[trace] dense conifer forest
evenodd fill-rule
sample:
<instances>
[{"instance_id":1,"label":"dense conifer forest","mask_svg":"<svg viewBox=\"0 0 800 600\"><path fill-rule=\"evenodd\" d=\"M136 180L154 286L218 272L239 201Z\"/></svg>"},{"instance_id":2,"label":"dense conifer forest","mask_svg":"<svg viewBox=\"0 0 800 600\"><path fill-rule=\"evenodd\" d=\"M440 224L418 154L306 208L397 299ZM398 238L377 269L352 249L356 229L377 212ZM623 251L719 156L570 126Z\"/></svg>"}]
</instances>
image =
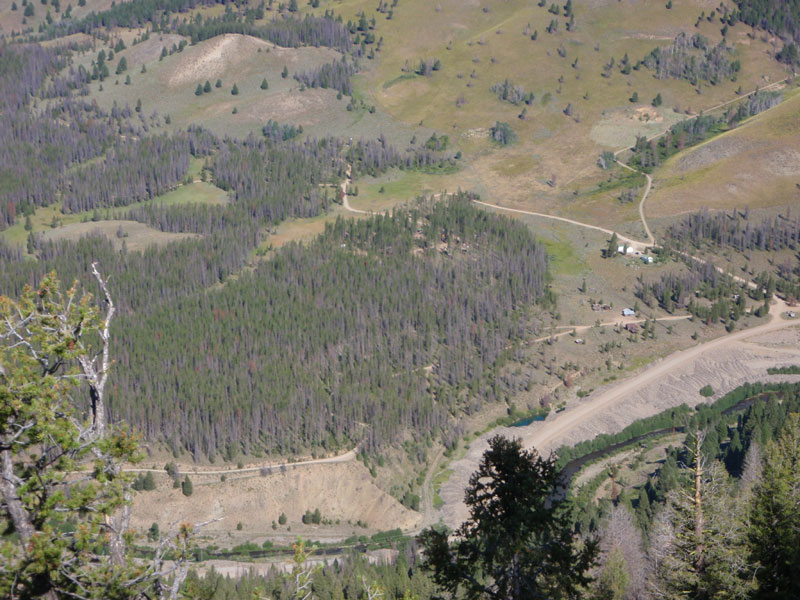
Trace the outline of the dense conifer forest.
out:
<instances>
[{"instance_id":1,"label":"dense conifer forest","mask_svg":"<svg viewBox=\"0 0 800 600\"><path fill-rule=\"evenodd\" d=\"M422 146L399 150L385 140L298 139L276 122L246 139L219 138L198 125L170 134L159 132L166 119L115 105L109 113L80 99L89 80L104 78L105 51L99 52L93 73L70 67L72 46L49 49L33 45L0 48L2 166L0 180L6 193L0 211L1 229L57 201L64 213L114 210L113 217L137 220L162 231L200 234L195 238L138 252L117 251L106 237L93 234L76 241L46 241L31 234L27 249L38 261L26 260L19 250L0 243L1 292L18 297L26 284L36 285L52 269L66 280L87 279L90 263L96 260L113 280L114 293L124 315L115 332L123 349L112 411L157 440L170 442L174 450L189 449L196 457L245 452L298 452L313 447L335 448L364 441L366 450L394 441L410 425L432 435L447 434L468 386L484 380L500 354L522 333L526 311L544 291L546 254L527 231L498 218L485 218L462 197L447 204L452 215L430 207L357 226L340 222L311 247L290 246L213 295L202 292L240 272L260 242L264 229L289 217L316 217L338 199L333 188L347 173L377 175L392 167L407 169L448 166L455 160L444 152ZM265 28L261 36L286 45L316 44L348 49L350 30L330 16L323 18L284 18ZM230 195L225 206L185 205L167 207L151 200L183 183L192 159L203 161L203 174ZM189 2L120 5L84 21L85 28L127 24L192 8ZM306 85L349 89L352 63L338 62L298 76ZM174 344L174 363L154 365L145 360L150 344ZM222 33L217 24L242 22L228 13L217 21L184 23L200 37ZM437 244L454 245L451 255L438 255ZM251 312L265 297L272 300L263 310ZM211 337L193 339L202 330ZM363 285L340 286L358 279Z\"/></svg>"},{"instance_id":2,"label":"dense conifer forest","mask_svg":"<svg viewBox=\"0 0 800 600\"><path fill-rule=\"evenodd\" d=\"M119 362L111 405L114 416L140 428L149 439L166 440L176 449L184 446L198 458L224 451L295 453L311 447L334 449L364 441L366 451L393 442L405 429L436 436L449 432L466 399L473 401L478 382L491 381L492 367L500 355L528 329L531 305L545 292L546 254L527 229L503 218L487 216L462 197L449 202L394 212L392 217L376 217L363 221L339 220L309 246L290 245L219 291L195 295L121 320Z\"/></svg>"}]
</instances>

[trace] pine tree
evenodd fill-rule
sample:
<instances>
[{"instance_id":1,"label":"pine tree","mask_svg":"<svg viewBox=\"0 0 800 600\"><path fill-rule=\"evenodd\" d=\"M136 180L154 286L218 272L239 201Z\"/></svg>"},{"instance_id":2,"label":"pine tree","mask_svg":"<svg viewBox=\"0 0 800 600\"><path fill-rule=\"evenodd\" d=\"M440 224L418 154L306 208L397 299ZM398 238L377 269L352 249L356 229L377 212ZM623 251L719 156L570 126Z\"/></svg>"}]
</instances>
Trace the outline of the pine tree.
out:
<instances>
[{"instance_id":1,"label":"pine tree","mask_svg":"<svg viewBox=\"0 0 800 600\"><path fill-rule=\"evenodd\" d=\"M127 61L125 57L122 57L118 63L115 73L118 75L122 73L127 70Z\"/></svg>"},{"instance_id":2,"label":"pine tree","mask_svg":"<svg viewBox=\"0 0 800 600\"><path fill-rule=\"evenodd\" d=\"M260 86L262 90L267 90L269 86L267 81L265 77L261 82L261 86Z\"/></svg>"},{"instance_id":3,"label":"pine tree","mask_svg":"<svg viewBox=\"0 0 800 600\"><path fill-rule=\"evenodd\" d=\"M239 90L237 84L234 84L231 90L231 94L233 95L237 95L239 94Z\"/></svg>"},{"instance_id":4,"label":"pine tree","mask_svg":"<svg viewBox=\"0 0 800 600\"><path fill-rule=\"evenodd\" d=\"M215 86L216 88L220 88L222 87L222 83L221 79L218 78L216 81Z\"/></svg>"},{"instance_id":5,"label":"pine tree","mask_svg":"<svg viewBox=\"0 0 800 600\"><path fill-rule=\"evenodd\" d=\"M195 91L195 95L197 96L201 96L203 93L203 89L202 85L198 83Z\"/></svg>"},{"instance_id":6,"label":"pine tree","mask_svg":"<svg viewBox=\"0 0 800 600\"><path fill-rule=\"evenodd\" d=\"M759 584L755 599L800 598L800 578L797 570L800 563L800 415L793 414L788 417L778 442L770 442L765 451L761 481L755 486L750 514L752 523L748 536L751 558L759 564L756 574Z\"/></svg>"},{"instance_id":7,"label":"pine tree","mask_svg":"<svg viewBox=\"0 0 800 600\"><path fill-rule=\"evenodd\" d=\"M651 535L650 559L653 566L650 581L651 590L657 597L677 600L681 598L746 598L753 590L753 570L746 554L745 538L747 524L744 504L735 498L731 479L720 462L708 463L702 449L705 438L703 433L690 432L686 441L686 450L690 463L681 484L667 493L665 507L656 517Z\"/></svg>"},{"instance_id":8,"label":"pine tree","mask_svg":"<svg viewBox=\"0 0 800 600\"><path fill-rule=\"evenodd\" d=\"M285 65L281 74L282 78L285 79L288 77L289 73L288 69Z\"/></svg>"},{"instance_id":9,"label":"pine tree","mask_svg":"<svg viewBox=\"0 0 800 600\"><path fill-rule=\"evenodd\" d=\"M156 489L156 484L154 478L153 473L148 471L145 476L143 482L143 490L147 491L151 491Z\"/></svg>"},{"instance_id":10,"label":"pine tree","mask_svg":"<svg viewBox=\"0 0 800 600\"><path fill-rule=\"evenodd\" d=\"M203 87L203 92L206 93L210 93L212 90L211 86L210 81L206 80L206 81Z\"/></svg>"},{"instance_id":11,"label":"pine tree","mask_svg":"<svg viewBox=\"0 0 800 600\"><path fill-rule=\"evenodd\" d=\"M181 485L182 493L188 497L192 495L193 491L193 486L191 481L188 475L186 475L184 480Z\"/></svg>"},{"instance_id":12,"label":"pine tree","mask_svg":"<svg viewBox=\"0 0 800 600\"><path fill-rule=\"evenodd\" d=\"M455 540L450 542L448 532L426 529L419 537L425 557L424 569L431 571L434 582L448 593L456 596L462 591L467 598L498 598L513 600L541 597L570 597L589 582L586 572L594 563L597 550L596 544L588 540L579 550L574 542L570 516L564 503L555 492L559 485L560 472L555 465L555 458L543 459L534 451L523 450L519 441L496 436L491 439L478 469L471 478L464 498L471 516L455 533Z\"/></svg>"}]
</instances>

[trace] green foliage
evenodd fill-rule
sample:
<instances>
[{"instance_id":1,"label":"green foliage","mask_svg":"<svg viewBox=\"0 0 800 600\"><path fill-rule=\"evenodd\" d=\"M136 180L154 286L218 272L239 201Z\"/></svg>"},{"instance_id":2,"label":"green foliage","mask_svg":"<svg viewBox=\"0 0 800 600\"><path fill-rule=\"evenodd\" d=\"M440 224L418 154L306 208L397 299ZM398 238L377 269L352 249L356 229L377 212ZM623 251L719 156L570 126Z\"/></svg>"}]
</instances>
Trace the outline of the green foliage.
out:
<instances>
[{"instance_id":1,"label":"green foliage","mask_svg":"<svg viewBox=\"0 0 800 600\"><path fill-rule=\"evenodd\" d=\"M630 578L624 556L619 548L614 548L600 571L597 581L597 589L596 600L625 600L627 589L630 583Z\"/></svg>"},{"instance_id":2,"label":"green foliage","mask_svg":"<svg viewBox=\"0 0 800 600\"><path fill-rule=\"evenodd\" d=\"M266 90L270 87L269 86L267 81L266 78L263 78L259 89Z\"/></svg>"},{"instance_id":3,"label":"green foliage","mask_svg":"<svg viewBox=\"0 0 800 600\"><path fill-rule=\"evenodd\" d=\"M502 381L494 384L494 365L503 360L503 348L521 338L528 312L545 291L547 253L525 225L479 210L466 196L454 198L395 210L392 215L333 222L313 243L283 246L273 257L219 289L147 311L147 317L120 318L121 357L138 356L118 372L115 397L132 414L147 416L177 384L184 399L184 410L164 423L164 432L175 426L203 452L218 452L219 435L202 424L222 420L232 446L238 450L246 439L252 450L300 452L310 445L333 449L352 446L360 437L365 417L369 424L372 449L395 442L403 429L419 416L418 434L439 430L464 402L491 402L504 395ZM259 428L253 436L228 415L232 407L266 424L284 420L284 425ZM300 423L289 416L301 406L325 414L334 410L338 419ZM212 369L183 369L183 361L205 360L208 347L217 348ZM246 362L230 345L234 340L250 348ZM270 303L255 313L247 307L269 297ZM489 328L479 314L496 314ZM342 347L341 355L319 350L325 347ZM437 249L444 242L451 246L447 255ZM439 366L430 374L423 369L434 362ZM494 291L488 298L481 291L488 286ZM431 387L436 390L436 403L431 403ZM352 284L342 287L343 276Z\"/></svg>"},{"instance_id":4,"label":"green foliage","mask_svg":"<svg viewBox=\"0 0 800 600\"><path fill-rule=\"evenodd\" d=\"M749 541L752 560L758 563L759 567L756 571L759 587L755 599L800 598L800 580L796 569L800 563L800 414L791 414L788 418L778 441L768 445L765 452L764 469L761 480L755 487L750 514L752 526L749 532Z\"/></svg>"},{"instance_id":5,"label":"green foliage","mask_svg":"<svg viewBox=\"0 0 800 600\"><path fill-rule=\"evenodd\" d=\"M429 528L420 534L419 540L424 549L425 567L439 587L447 593L470 599L489 597L516 600L538 597L557 598L576 597L579 589L591 581L586 572L594 564L597 548L594 542L588 541L581 546L573 537L568 506L556 493L561 475L553 459L543 459L534 451L523 450L519 441L510 441L500 436L491 439L478 469L471 477L464 497L471 516L455 533L454 541L450 542L448 532Z\"/></svg>"},{"instance_id":6,"label":"green foliage","mask_svg":"<svg viewBox=\"0 0 800 600\"><path fill-rule=\"evenodd\" d=\"M703 386L699 391L700 395L707 398L712 397L715 393L712 387L713 386L706 384L708 385Z\"/></svg>"},{"instance_id":7,"label":"green foliage","mask_svg":"<svg viewBox=\"0 0 800 600\"><path fill-rule=\"evenodd\" d=\"M800 365L789 365L791 366L773 367L767 367L767 373L771 375L789 374L794 375L800 374Z\"/></svg>"},{"instance_id":8,"label":"green foliage","mask_svg":"<svg viewBox=\"0 0 800 600\"><path fill-rule=\"evenodd\" d=\"M64 291L53 273L44 278L37 288L27 287L18 301L0 296L0 456L7 474L0 480L0 519L16 535L5 537L0 545L0 597L31 598L35 597L140 598L154 582L146 564L135 560L126 548L130 540L123 521L116 520L120 509L128 502L132 480L122 472L121 466L140 459L136 437L124 428L106 426L104 391L107 373L98 361L108 361L106 327L113 315L113 307L102 316L89 294L80 294L76 285ZM89 413L81 410L89 404L88 398L77 401L82 394L93 397ZM183 529L181 535L184 550L189 530Z\"/></svg>"},{"instance_id":9,"label":"green foliage","mask_svg":"<svg viewBox=\"0 0 800 600\"><path fill-rule=\"evenodd\" d=\"M193 485L188 475L186 475L184 480L181 485L182 494L188 497L192 495L193 491Z\"/></svg>"},{"instance_id":10,"label":"green foliage","mask_svg":"<svg viewBox=\"0 0 800 600\"><path fill-rule=\"evenodd\" d=\"M236 83L235 82L231 90L231 94L234 95L238 95L239 93L239 89Z\"/></svg>"},{"instance_id":11,"label":"green foliage","mask_svg":"<svg viewBox=\"0 0 800 600\"><path fill-rule=\"evenodd\" d=\"M516 134L508 123L497 121L490 129L491 138L497 143L502 146L506 146L512 144L516 139Z\"/></svg>"}]
</instances>

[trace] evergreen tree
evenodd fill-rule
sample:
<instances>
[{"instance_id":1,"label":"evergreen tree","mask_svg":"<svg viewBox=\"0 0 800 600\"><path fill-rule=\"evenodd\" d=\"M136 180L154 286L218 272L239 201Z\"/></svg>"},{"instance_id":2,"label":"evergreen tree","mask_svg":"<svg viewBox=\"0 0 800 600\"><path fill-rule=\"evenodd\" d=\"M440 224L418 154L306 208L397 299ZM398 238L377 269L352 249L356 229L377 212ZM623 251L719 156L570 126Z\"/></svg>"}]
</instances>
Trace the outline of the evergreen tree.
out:
<instances>
[{"instance_id":1,"label":"evergreen tree","mask_svg":"<svg viewBox=\"0 0 800 600\"><path fill-rule=\"evenodd\" d=\"M211 86L210 81L206 80L206 81L203 87L203 92L206 93L210 93L212 90Z\"/></svg>"},{"instance_id":2,"label":"evergreen tree","mask_svg":"<svg viewBox=\"0 0 800 600\"><path fill-rule=\"evenodd\" d=\"M143 484L142 489L146 491L151 491L156 489L156 485L153 474L152 472L147 472L143 480Z\"/></svg>"},{"instance_id":3,"label":"evergreen tree","mask_svg":"<svg viewBox=\"0 0 800 600\"><path fill-rule=\"evenodd\" d=\"M203 93L203 89L202 85L198 83L195 91L195 95L197 96L201 96Z\"/></svg>"},{"instance_id":4,"label":"evergreen tree","mask_svg":"<svg viewBox=\"0 0 800 600\"><path fill-rule=\"evenodd\" d=\"M285 79L288 77L289 73L287 66L284 66L283 70L281 74L282 78Z\"/></svg>"},{"instance_id":5,"label":"evergreen tree","mask_svg":"<svg viewBox=\"0 0 800 600\"><path fill-rule=\"evenodd\" d=\"M221 79L218 78L216 81L215 86L216 88L220 88L222 87L222 83Z\"/></svg>"},{"instance_id":6,"label":"evergreen tree","mask_svg":"<svg viewBox=\"0 0 800 600\"><path fill-rule=\"evenodd\" d=\"M265 77L261 82L261 86L260 86L262 90L267 90L269 86L267 81Z\"/></svg>"},{"instance_id":7,"label":"evergreen tree","mask_svg":"<svg viewBox=\"0 0 800 600\"><path fill-rule=\"evenodd\" d=\"M127 70L127 61L125 57L123 57L119 60L115 73L118 75L122 73Z\"/></svg>"},{"instance_id":8,"label":"evergreen tree","mask_svg":"<svg viewBox=\"0 0 800 600\"><path fill-rule=\"evenodd\" d=\"M181 485L182 493L188 497L192 495L193 491L193 485L187 473L184 480Z\"/></svg>"},{"instance_id":9,"label":"evergreen tree","mask_svg":"<svg viewBox=\"0 0 800 600\"><path fill-rule=\"evenodd\" d=\"M470 599L487 598L518 600L541 597L552 598L575 598L590 579L585 573L594 563L598 548L594 542L586 541L581 549L573 538L569 509L557 492L561 477L554 458L544 460L534 450L524 451L519 441L496 436L491 439L477 471L471 477L464 497L471 516L455 533L454 541L450 542L448 532L427 528L419 537L426 560L424 568L430 571L436 584L449 594Z\"/></svg>"},{"instance_id":10,"label":"evergreen tree","mask_svg":"<svg viewBox=\"0 0 800 600\"><path fill-rule=\"evenodd\" d=\"M745 537L747 524L744 504L735 498L730 478L722 465L716 461L709 464L703 452L704 434L691 431L686 440L685 452L689 458L689 467L680 484L666 494L666 507L657 515L651 536L650 556L653 567L650 580L651 591L658 597L673 600L684 598L747 598L753 590L753 571L746 554Z\"/></svg>"},{"instance_id":11,"label":"evergreen tree","mask_svg":"<svg viewBox=\"0 0 800 600\"><path fill-rule=\"evenodd\" d=\"M231 94L233 95L237 95L239 94L239 90L237 84L234 84L231 90Z\"/></svg>"},{"instance_id":12,"label":"evergreen tree","mask_svg":"<svg viewBox=\"0 0 800 600\"><path fill-rule=\"evenodd\" d=\"M760 564L755 573L760 586L754 598L769 600L800 597L800 578L797 573L800 562L800 414L791 414L788 418L779 440L768 445L765 452L762 478L754 490L750 516L752 523L749 533L749 545L752 559Z\"/></svg>"}]
</instances>

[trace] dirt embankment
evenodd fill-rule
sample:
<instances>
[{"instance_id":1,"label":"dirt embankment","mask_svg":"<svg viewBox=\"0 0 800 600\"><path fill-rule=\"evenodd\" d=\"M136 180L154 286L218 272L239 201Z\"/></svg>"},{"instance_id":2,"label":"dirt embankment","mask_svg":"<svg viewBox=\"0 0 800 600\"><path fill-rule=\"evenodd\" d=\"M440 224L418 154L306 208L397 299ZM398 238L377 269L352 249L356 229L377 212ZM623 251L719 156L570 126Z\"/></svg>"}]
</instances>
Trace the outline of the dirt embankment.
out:
<instances>
[{"instance_id":1,"label":"dirt embankment","mask_svg":"<svg viewBox=\"0 0 800 600\"><path fill-rule=\"evenodd\" d=\"M272 530L272 524L284 512L294 535L318 537L317 527L303 526L301 520L305 511L319 509L323 518L340 522L342 537L350 535L352 528L346 523L366 522L370 530L399 528L414 529L422 516L408 509L377 487L367 469L360 462L306 465L279 470L265 476L255 473L242 476L231 475L223 483L218 475L190 475L194 490L190 497L184 496L180 488L174 488L166 474L157 476L158 490L136 494L133 507L132 526L143 531L156 521L162 531L167 531L171 524L183 522L197 523L219 518L202 531L207 534L220 534L235 531L238 523L242 523L242 535L247 539L274 535L287 529Z\"/></svg>"}]
</instances>

